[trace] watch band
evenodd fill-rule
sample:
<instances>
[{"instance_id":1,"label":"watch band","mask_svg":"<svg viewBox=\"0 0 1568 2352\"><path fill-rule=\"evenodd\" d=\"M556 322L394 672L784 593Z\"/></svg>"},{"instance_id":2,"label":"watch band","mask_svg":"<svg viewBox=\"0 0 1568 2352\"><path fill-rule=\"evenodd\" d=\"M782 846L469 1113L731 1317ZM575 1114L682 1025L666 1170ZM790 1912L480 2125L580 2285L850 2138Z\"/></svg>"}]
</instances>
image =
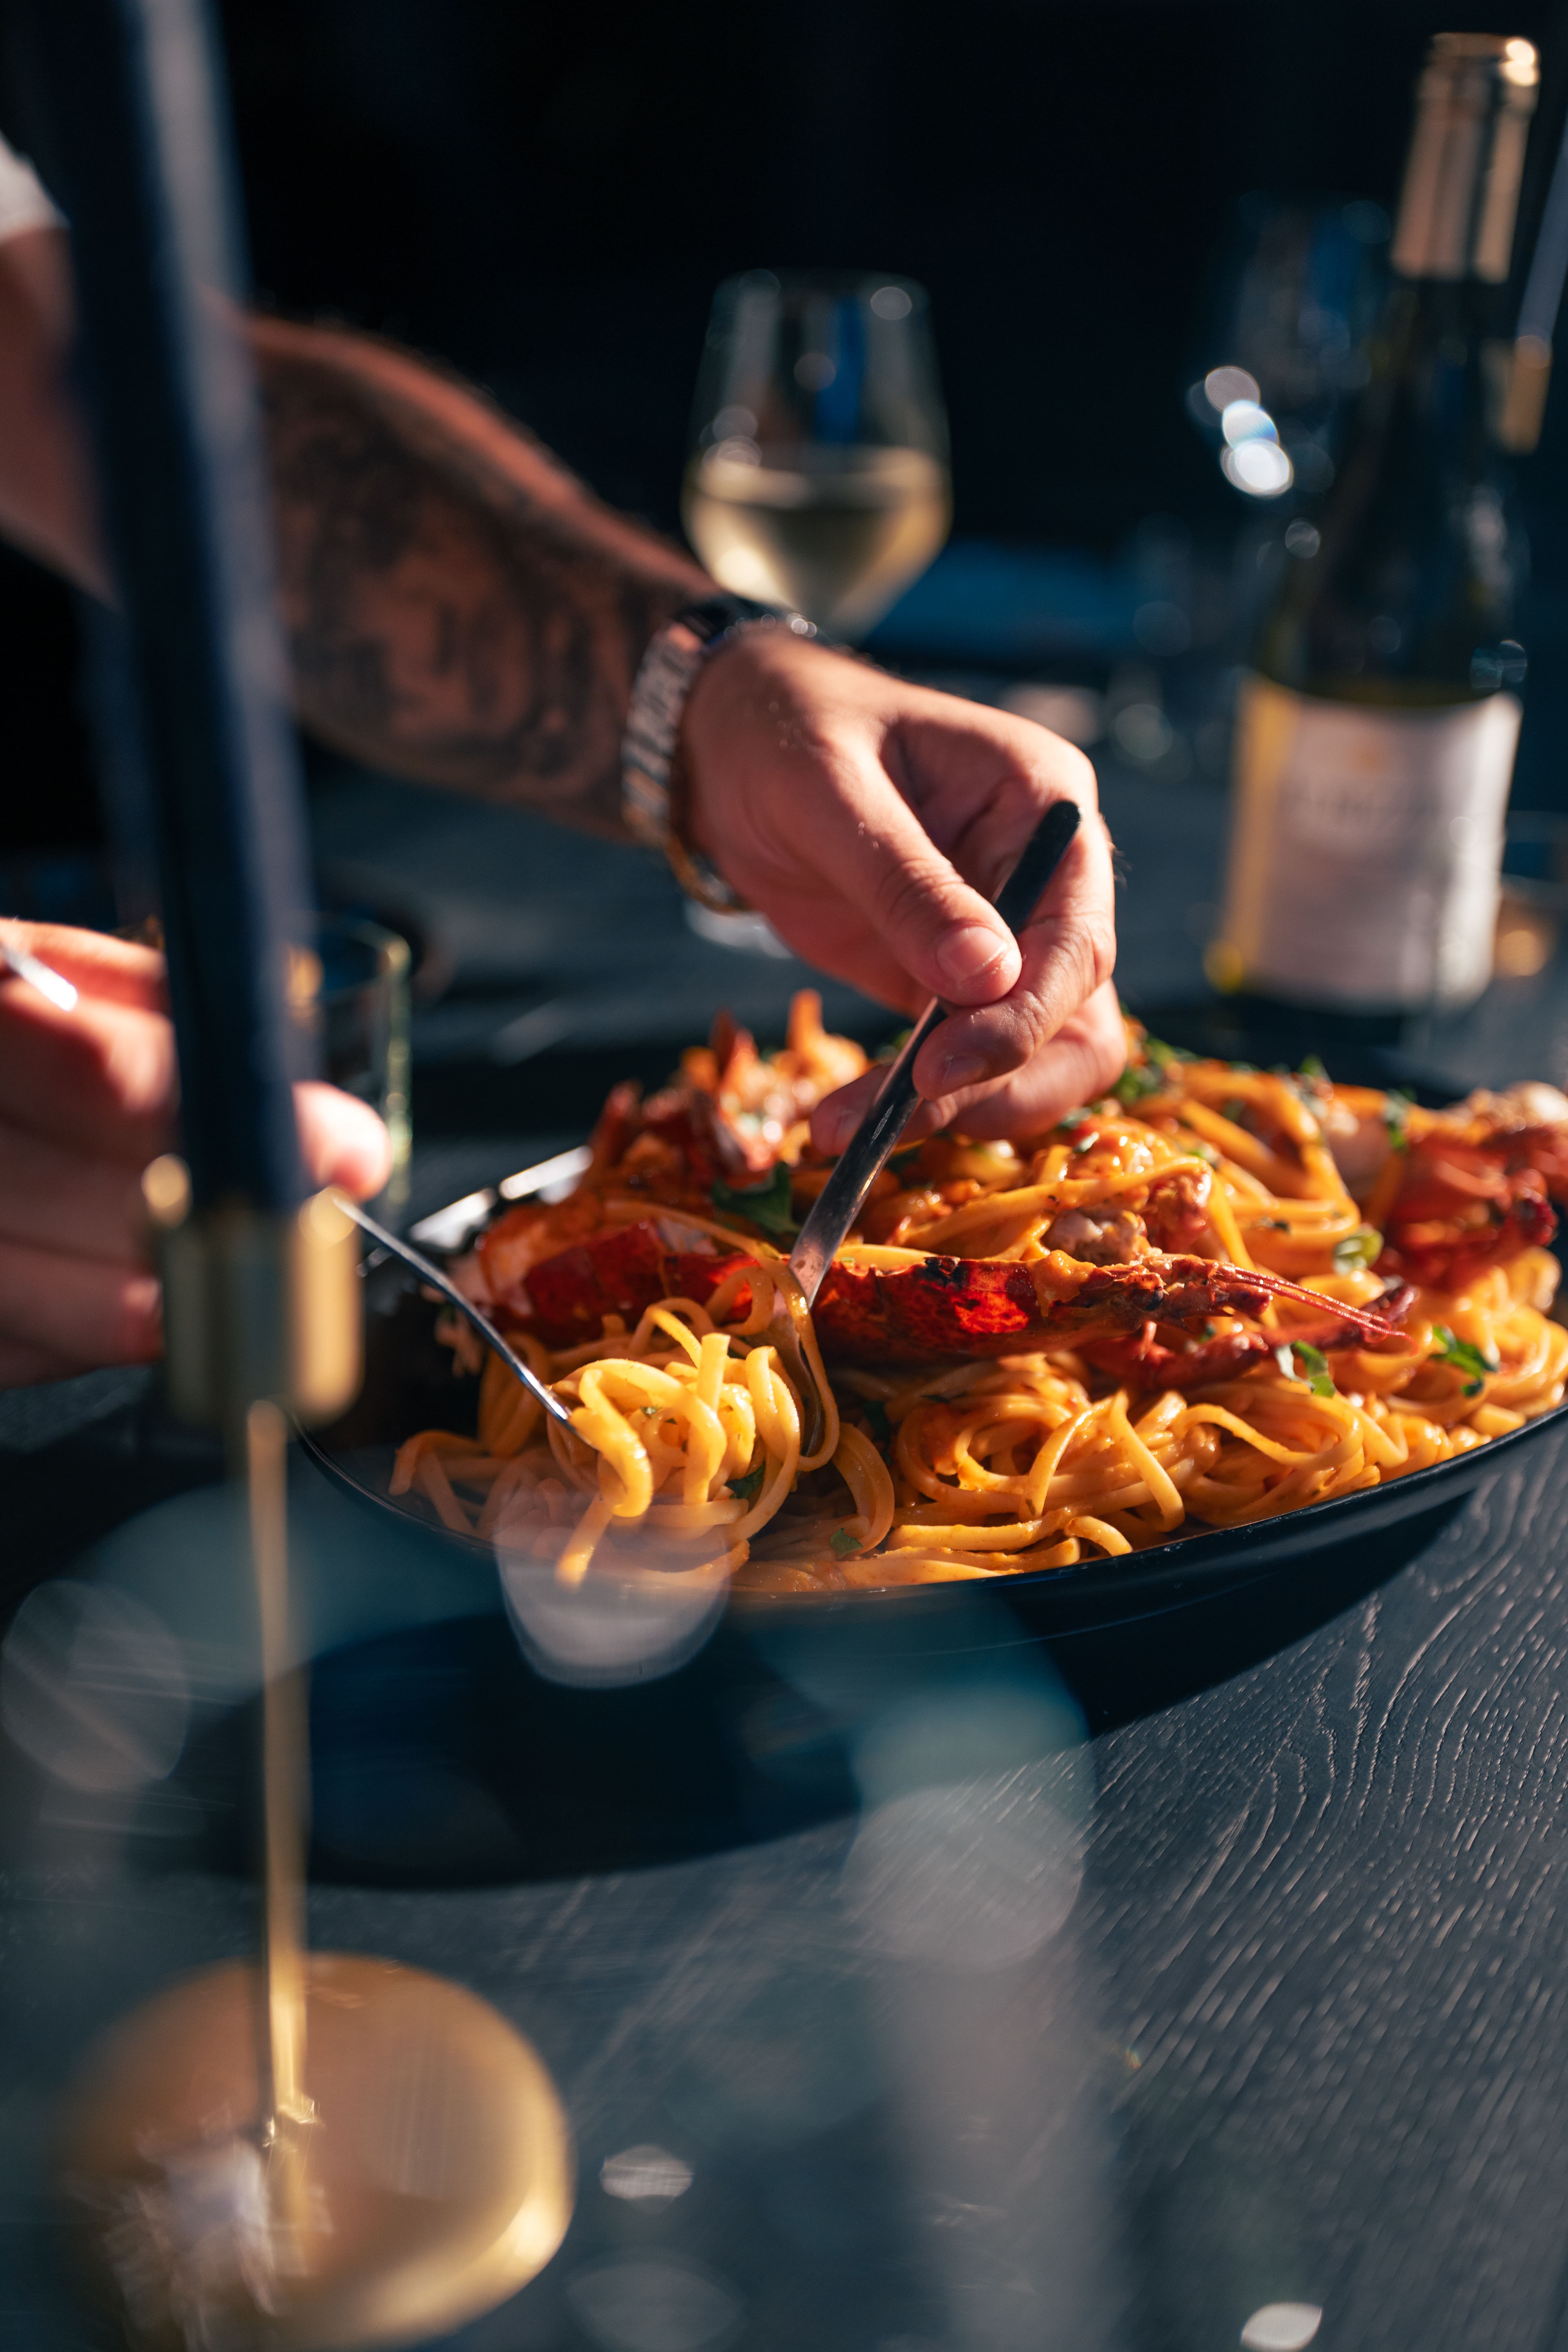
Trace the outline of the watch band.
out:
<instances>
[{"instance_id":1,"label":"watch band","mask_svg":"<svg viewBox=\"0 0 1568 2352\"><path fill-rule=\"evenodd\" d=\"M736 595L722 593L687 606L653 637L645 653L634 682L622 750L623 812L627 829L640 843L663 854L685 893L716 912L745 912L745 904L709 863L682 839L672 805L671 781L683 711L694 679L704 660L723 643L742 632L759 626L784 626L799 636L816 636L815 625L798 614Z\"/></svg>"}]
</instances>

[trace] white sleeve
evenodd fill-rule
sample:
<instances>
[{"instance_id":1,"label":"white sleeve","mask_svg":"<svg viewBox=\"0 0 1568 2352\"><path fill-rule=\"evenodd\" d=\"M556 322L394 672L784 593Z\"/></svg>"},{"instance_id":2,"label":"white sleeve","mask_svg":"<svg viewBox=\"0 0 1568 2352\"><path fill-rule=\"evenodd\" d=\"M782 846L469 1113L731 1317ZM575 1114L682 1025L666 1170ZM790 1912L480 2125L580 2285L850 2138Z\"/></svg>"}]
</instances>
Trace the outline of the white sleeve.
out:
<instances>
[{"instance_id":1,"label":"white sleeve","mask_svg":"<svg viewBox=\"0 0 1568 2352\"><path fill-rule=\"evenodd\" d=\"M64 216L53 204L30 164L21 157L0 136L0 242L33 229L65 226Z\"/></svg>"}]
</instances>

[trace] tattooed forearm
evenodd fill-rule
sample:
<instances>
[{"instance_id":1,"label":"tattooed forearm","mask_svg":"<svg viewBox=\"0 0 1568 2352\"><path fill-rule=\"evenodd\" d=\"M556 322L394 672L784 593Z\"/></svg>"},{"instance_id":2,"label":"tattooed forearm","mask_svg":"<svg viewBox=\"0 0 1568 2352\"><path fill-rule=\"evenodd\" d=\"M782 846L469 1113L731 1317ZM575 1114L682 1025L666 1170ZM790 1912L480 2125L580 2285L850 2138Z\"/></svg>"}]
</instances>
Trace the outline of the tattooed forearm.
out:
<instances>
[{"instance_id":1,"label":"tattooed forearm","mask_svg":"<svg viewBox=\"0 0 1568 2352\"><path fill-rule=\"evenodd\" d=\"M359 757L414 777L510 799L600 835L619 835L619 741L632 680L647 639L681 604L710 585L689 558L610 514L521 433L476 398L415 362L350 335L258 323L256 339L271 456L282 593L300 718L317 732Z\"/></svg>"}]
</instances>

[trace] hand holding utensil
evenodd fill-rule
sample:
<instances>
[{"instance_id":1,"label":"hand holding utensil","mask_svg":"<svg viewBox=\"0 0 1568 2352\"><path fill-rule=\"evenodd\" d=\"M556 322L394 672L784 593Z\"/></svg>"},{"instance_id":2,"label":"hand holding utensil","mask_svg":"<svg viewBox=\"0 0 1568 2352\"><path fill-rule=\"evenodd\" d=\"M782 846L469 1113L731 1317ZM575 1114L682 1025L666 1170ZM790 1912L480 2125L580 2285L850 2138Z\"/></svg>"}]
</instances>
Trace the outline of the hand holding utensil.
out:
<instances>
[{"instance_id":1,"label":"hand holding utensil","mask_svg":"<svg viewBox=\"0 0 1568 2352\"><path fill-rule=\"evenodd\" d=\"M827 1267L859 1214L867 1192L900 1139L920 1098L911 1074L920 1049L948 1013L942 1003L934 1001L911 1030L871 1107L809 1213L788 1262L809 1308ZM573 1427L570 1411L510 1347L481 1310L417 1248L389 1232L363 1209L344 1198L343 1209L364 1232L448 1300L558 1423ZM1079 828L1078 803L1066 799L1053 803L1041 818L994 904L1011 930L1022 929ZM802 1398L804 1454L816 1452L825 1425L823 1410L793 1322L781 1307L768 1328L768 1341L776 1348Z\"/></svg>"},{"instance_id":2,"label":"hand holding utensil","mask_svg":"<svg viewBox=\"0 0 1568 2352\"><path fill-rule=\"evenodd\" d=\"M934 1000L912 1028L889 1071L880 1091L837 1161L806 1218L788 1263L801 1284L808 1306L813 1303L828 1265L858 1218L870 1185L896 1147L920 1099L912 1074L915 1062L928 1038L948 1015L948 1007ZM1075 801L1054 802L1039 820L1014 871L995 901L996 910L1015 934L1023 928L1078 832L1080 813Z\"/></svg>"}]
</instances>

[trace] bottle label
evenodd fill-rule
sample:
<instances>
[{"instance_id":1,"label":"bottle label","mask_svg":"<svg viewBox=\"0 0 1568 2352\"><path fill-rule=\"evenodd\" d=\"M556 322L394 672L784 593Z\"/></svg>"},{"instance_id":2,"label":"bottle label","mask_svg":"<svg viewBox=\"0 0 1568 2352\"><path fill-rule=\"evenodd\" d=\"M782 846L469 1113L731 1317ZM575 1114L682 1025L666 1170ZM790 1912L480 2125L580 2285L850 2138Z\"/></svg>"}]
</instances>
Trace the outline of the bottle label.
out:
<instances>
[{"instance_id":1,"label":"bottle label","mask_svg":"<svg viewBox=\"0 0 1568 2352\"><path fill-rule=\"evenodd\" d=\"M1411 714L1308 698L1256 676L1247 678L1238 702L1230 863L1224 929L1225 964L1234 982L1300 1002L1382 1009L1460 1004L1479 995L1490 976L1506 805L1522 709L1506 692L1456 708Z\"/></svg>"}]
</instances>

